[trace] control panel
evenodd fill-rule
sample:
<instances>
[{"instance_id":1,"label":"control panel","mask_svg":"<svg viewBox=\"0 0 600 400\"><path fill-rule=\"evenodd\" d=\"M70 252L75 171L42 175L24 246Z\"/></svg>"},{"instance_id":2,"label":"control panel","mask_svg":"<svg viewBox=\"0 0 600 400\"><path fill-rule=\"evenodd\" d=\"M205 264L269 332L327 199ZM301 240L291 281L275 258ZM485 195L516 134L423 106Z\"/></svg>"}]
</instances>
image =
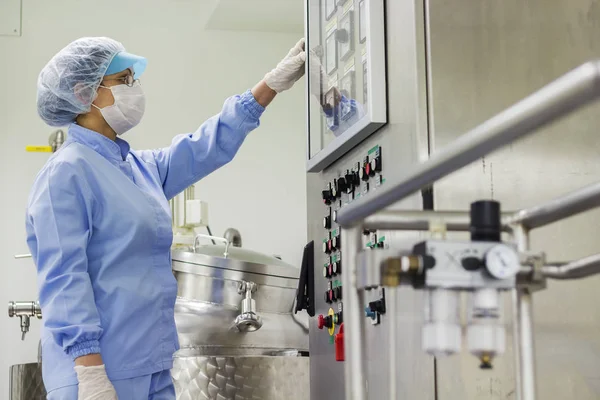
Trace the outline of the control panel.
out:
<instances>
[{"instance_id":1,"label":"control panel","mask_svg":"<svg viewBox=\"0 0 600 400\"><path fill-rule=\"evenodd\" d=\"M329 343L335 346L336 360L343 361L343 354L339 354L343 347L339 344L343 337L343 291L341 275L343 271L343 265L341 243L342 230L337 222L337 215L340 209L361 197L368 196L370 192L375 191L385 183L383 172L383 154L381 146L376 145L358 159L340 169L336 177L326 184L321 193L323 205L323 235L321 253L316 255L316 265L322 268L322 273L315 276L326 281L325 292L321 295L324 302L328 307L328 312L317 315L317 328L329 334ZM369 291L365 306L365 316L374 325L378 325L386 310L384 288ZM373 249L386 247L385 238L374 231L364 231L364 242L366 247ZM323 258L320 265L319 258Z\"/></svg>"},{"instance_id":2,"label":"control panel","mask_svg":"<svg viewBox=\"0 0 600 400\"><path fill-rule=\"evenodd\" d=\"M387 123L387 113L384 0L306 0L307 26L307 92L308 122L307 127L308 151L307 168L308 172L321 172L363 140Z\"/></svg>"}]
</instances>

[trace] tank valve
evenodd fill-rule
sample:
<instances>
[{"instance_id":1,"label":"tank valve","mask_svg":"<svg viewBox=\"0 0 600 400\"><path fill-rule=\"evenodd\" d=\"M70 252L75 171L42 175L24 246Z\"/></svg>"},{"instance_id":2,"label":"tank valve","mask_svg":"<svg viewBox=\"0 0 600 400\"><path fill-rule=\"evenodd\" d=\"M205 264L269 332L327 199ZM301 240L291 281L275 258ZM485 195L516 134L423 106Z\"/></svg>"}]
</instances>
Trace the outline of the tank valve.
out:
<instances>
[{"instance_id":1,"label":"tank valve","mask_svg":"<svg viewBox=\"0 0 600 400\"><path fill-rule=\"evenodd\" d=\"M36 317L41 320L42 314L40 305L38 301L10 301L8 304L8 313L9 317L13 317L18 316L20 319L20 323L22 335L22 340L24 340L27 332L29 331L30 323L30 317Z\"/></svg>"},{"instance_id":2,"label":"tank valve","mask_svg":"<svg viewBox=\"0 0 600 400\"><path fill-rule=\"evenodd\" d=\"M252 293L256 292L258 286L253 282L248 282L242 281L238 289L238 293L245 296L241 303L241 313L235 318L234 324L240 332L252 332L256 331L262 327L262 319L257 314L255 301L252 297Z\"/></svg>"}]
</instances>

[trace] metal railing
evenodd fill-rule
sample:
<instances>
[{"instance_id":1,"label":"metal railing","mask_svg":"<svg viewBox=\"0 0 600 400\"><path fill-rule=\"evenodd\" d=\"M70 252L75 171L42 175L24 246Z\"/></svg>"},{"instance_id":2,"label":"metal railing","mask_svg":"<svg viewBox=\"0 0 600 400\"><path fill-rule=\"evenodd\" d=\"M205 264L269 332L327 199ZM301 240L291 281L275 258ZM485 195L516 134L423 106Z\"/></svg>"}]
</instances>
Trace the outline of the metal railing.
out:
<instances>
[{"instance_id":1,"label":"metal railing","mask_svg":"<svg viewBox=\"0 0 600 400\"><path fill-rule=\"evenodd\" d=\"M357 255L361 249L362 229L403 230L427 230L432 221L439 220L444 221L448 230L465 231L469 229L469 213L433 211L384 211L385 208L431 185L438 180L490 153L547 125L600 98L600 60L584 64L568 73L458 138L440 151L434 153L429 160L413 167L398 183L382 188L367 198L358 199L339 211L337 221L344 230L342 237L342 255L346 263L342 284L345 288L345 344L346 348L345 379L346 399L366 400L365 348L365 322L360 313L363 302L363 291L357 288ZM527 252L529 248L529 233L531 229L538 228L600 206L600 182L553 200L545 204L513 213L504 213L502 217L503 231L511 233L520 252ZM513 301L515 319L514 334L516 360L516 394L518 400L535 400L536 394L534 338L532 312L532 290L526 287L520 287L514 290ZM600 272L600 255L595 255L576 261L560 265L546 265L541 270L541 274L549 278L562 279L576 279ZM395 398L394 387L390 382L390 398Z\"/></svg>"}]
</instances>

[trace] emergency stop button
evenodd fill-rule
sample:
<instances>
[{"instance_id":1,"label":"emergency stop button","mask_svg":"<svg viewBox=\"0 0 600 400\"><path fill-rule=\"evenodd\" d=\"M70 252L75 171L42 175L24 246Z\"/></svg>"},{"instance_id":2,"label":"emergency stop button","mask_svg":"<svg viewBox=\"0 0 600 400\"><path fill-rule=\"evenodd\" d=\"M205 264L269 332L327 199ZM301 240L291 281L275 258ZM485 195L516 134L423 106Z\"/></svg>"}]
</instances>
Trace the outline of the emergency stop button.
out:
<instances>
[{"instance_id":1,"label":"emergency stop button","mask_svg":"<svg viewBox=\"0 0 600 400\"><path fill-rule=\"evenodd\" d=\"M317 321L318 329L320 329L322 330L325 324L325 320L323 314L319 315Z\"/></svg>"}]
</instances>

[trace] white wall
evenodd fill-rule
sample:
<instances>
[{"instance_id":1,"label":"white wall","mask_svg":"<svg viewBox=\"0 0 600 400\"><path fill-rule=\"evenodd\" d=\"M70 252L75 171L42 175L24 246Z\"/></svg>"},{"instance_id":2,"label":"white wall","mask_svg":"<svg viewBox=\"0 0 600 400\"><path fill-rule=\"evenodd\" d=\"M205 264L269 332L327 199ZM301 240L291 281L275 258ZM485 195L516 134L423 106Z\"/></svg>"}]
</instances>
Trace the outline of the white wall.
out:
<instances>
[{"instance_id":1,"label":"white wall","mask_svg":"<svg viewBox=\"0 0 600 400\"><path fill-rule=\"evenodd\" d=\"M0 399L8 392L8 367L12 364L35 361L40 322L35 320L26 342L20 342L18 320L8 318L3 310L8 300L33 300L37 298L34 266L30 260L13 260L13 254L27 252L24 228L24 214L28 192L36 174L47 159L47 154L24 153L27 144L44 144L51 130L38 118L35 107L37 74L51 56L73 39L83 36L110 36L123 42L129 51L148 57L149 65L142 82L147 94L147 114L140 126L126 136L134 148L150 148L168 145L173 135L194 130L207 118L218 112L225 98L249 88L279 61L300 35L239 32L204 31L203 27L211 2L205 0L153 1L117 1L87 2L72 0L43 1L23 0L23 37L0 37L0 167L4 194L0 201L1 232L0 253ZM284 260L299 265L306 236L304 110L303 81L291 91L279 96L263 116L261 128L251 134L233 162L199 183L197 190L201 198L209 202L211 226L215 234L222 234L227 227L235 227L241 231L245 247L282 256Z\"/></svg>"}]
</instances>

